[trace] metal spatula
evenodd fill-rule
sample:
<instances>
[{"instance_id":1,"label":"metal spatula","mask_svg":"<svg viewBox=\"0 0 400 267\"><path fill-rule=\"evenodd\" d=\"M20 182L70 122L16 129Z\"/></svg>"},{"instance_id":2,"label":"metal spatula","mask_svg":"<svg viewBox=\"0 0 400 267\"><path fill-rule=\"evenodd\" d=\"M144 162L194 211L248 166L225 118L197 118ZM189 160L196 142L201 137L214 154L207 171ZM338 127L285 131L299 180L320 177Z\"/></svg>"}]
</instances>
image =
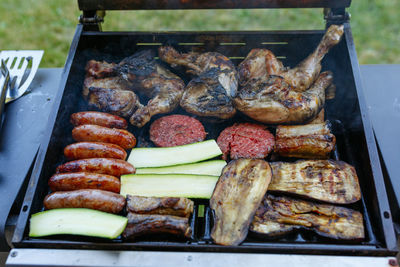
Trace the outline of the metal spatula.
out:
<instances>
[{"instance_id":1,"label":"metal spatula","mask_svg":"<svg viewBox=\"0 0 400 267\"><path fill-rule=\"evenodd\" d=\"M10 50L6 51L0 51L0 63L3 59L9 71L11 79L15 79L7 92L5 103L10 102L18 98L24 94L27 90L33 79L39 67L40 62L42 58L44 51L40 50ZM26 69L29 69L29 73L27 73ZM28 68L30 65L30 69Z\"/></svg>"}]
</instances>

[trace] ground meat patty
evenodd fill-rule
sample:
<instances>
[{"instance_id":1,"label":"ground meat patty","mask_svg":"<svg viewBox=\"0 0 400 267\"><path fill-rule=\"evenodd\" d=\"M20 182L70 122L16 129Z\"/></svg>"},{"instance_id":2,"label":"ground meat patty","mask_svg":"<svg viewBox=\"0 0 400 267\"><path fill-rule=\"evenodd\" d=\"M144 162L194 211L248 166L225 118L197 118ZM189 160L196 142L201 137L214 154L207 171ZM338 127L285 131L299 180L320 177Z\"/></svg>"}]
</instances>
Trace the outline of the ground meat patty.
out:
<instances>
[{"instance_id":1,"label":"ground meat patty","mask_svg":"<svg viewBox=\"0 0 400 267\"><path fill-rule=\"evenodd\" d=\"M168 115L160 118L153 122L150 128L150 138L153 143L157 146L162 147L169 147L182 145L202 141L206 138L206 133L202 124L196 119L188 116L182 115Z\"/></svg>"},{"instance_id":2,"label":"ground meat patty","mask_svg":"<svg viewBox=\"0 0 400 267\"><path fill-rule=\"evenodd\" d=\"M231 159L246 158L264 158L273 150L274 144L274 136L268 131L264 125L249 123L238 123L223 130L218 137L217 142L223 154L223 159L227 160L230 156Z\"/></svg>"}]
</instances>

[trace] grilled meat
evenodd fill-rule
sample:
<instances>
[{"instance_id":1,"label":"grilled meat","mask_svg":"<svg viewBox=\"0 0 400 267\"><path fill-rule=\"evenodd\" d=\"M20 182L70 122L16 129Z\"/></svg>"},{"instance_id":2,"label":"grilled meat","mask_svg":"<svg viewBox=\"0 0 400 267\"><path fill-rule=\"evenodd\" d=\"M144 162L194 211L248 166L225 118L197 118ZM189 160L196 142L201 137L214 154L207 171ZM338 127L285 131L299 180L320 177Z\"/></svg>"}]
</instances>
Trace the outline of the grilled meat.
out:
<instances>
[{"instance_id":1,"label":"grilled meat","mask_svg":"<svg viewBox=\"0 0 400 267\"><path fill-rule=\"evenodd\" d=\"M363 217L361 213L351 209L324 204L318 204L307 201L294 199L287 197L277 197L267 194L258 209L255 215L252 223L250 227L250 231L272 237L282 235L301 228L311 230L320 235L334 239L359 240L364 238L364 234Z\"/></svg>"},{"instance_id":2,"label":"grilled meat","mask_svg":"<svg viewBox=\"0 0 400 267\"><path fill-rule=\"evenodd\" d=\"M95 60L90 60L87 64L85 68L87 75L96 78L96 79L114 76L116 75L114 67L118 64L113 63L109 63L105 61L100 62Z\"/></svg>"},{"instance_id":3,"label":"grilled meat","mask_svg":"<svg viewBox=\"0 0 400 267\"><path fill-rule=\"evenodd\" d=\"M236 108L250 117L260 122L276 124L281 123L302 123L313 119L321 109L325 101L325 90L332 84L332 77L331 73L327 72L320 74L321 66L321 61L330 48L339 42L343 32L343 26L332 25L327 31L318 46L312 54L300 63L297 67L290 69L285 68L281 62L275 57L271 51L264 49L253 49L239 66L240 84L242 87L234 101Z\"/></svg>"},{"instance_id":4,"label":"grilled meat","mask_svg":"<svg viewBox=\"0 0 400 267\"><path fill-rule=\"evenodd\" d=\"M330 153L334 148L336 140L334 135L332 135L328 126L328 121L323 123L312 124L293 126L278 126L276 130L275 151L280 155L286 157L292 157L316 159L328 159Z\"/></svg>"},{"instance_id":5,"label":"grilled meat","mask_svg":"<svg viewBox=\"0 0 400 267\"><path fill-rule=\"evenodd\" d=\"M134 92L126 90L119 90L107 88L91 87L89 88L88 99L89 105L94 106L100 110L124 117L128 117L136 111L139 107L143 107L139 100L137 96Z\"/></svg>"},{"instance_id":6,"label":"grilled meat","mask_svg":"<svg viewBox=\"0 0 400 267\"><path fill-rule=\"evenodd\" d=\"M216 244L225 245L238 245L246 238L251 221L266 192L272 176L271 169L269 165L266 161L258 159L238 159L231 162L225 166L214 190L213 194L210 200L210 206L214 213L214 224L211 235L212 238Z\"/></svg>"},{"instance_id":7,"label":"grilled meat","mask_svg":"<svg viewBox=\"0 0 400 267\"><path fill-rule=\"evenodd\" d=\"M269 186L268 190L273 191L290 193L325 202L340 204L344 204L353 203L361 199L361 194L357 175L354 167L342 161L326 160L300 160L293 163L277 162L270 163L273 174L272 180Z\"/></svg>"},{"instance_id":8,"label":"grilled meat","mask_svg":"<svg viewBox=\"0 0 400 267\"><path fill-rule=\"evenodd\" d=\"M251 80L255 83L249 83L239 91L238 96L234 99L234 103L237 109L252 118L260 122L274 124L293 123L293 124L305 122L313 119L321 110L325 102L325 90L331 83L333 78L331 72L322 72L310 89L304 92L296 92L293 87L286 83L282 77L278 76L270 76L265 80Z\"/></svg>"},{"instance_id":9,"label":"grilled meat","mask_svg":"<svg viewBox=\"0 0 400 267\"><path fill-rule=\"evenodd\" d=\"M127 195L127 212L130 212L140 214L149 214L170 215L182 217L189 217L193 212L194 202L186 198L164 197L161 198L157 197L149 197L135 196Z\"/></svg>"},{"instance_id":10,"label":"grilled meat","mask_svg":"<svg viewBox=\"0 0 400 267\"><path fill-rule=\"evenodd\" d=\"M182 80L177 76L157 63L151 51L147 50L136 53L124 59L119 64L99 62L92 60L87 63L87 76L84 83L83 94L85 98L88 98L89 103L101 110L125 117L130 117L130 123L135 126L140 127L144 126L154 115L164 113L170 112L178 106L183 92L184 84ZM139 93L150 99L145 106L140 103L136 93Z\"/></svg>"},{"instance_id":11,"label":"grilled meat","mask_svg":"<svg viewBox=\"0 0 400 267\"><path fill-rule=\"evenodd\" d=\"M236 95L238 84L238 76L234 65L229 59L221 54L214 52L209 52L200 54L192 52L188 53L179 53L171 47L160 47L159 51L159 55L162 60L174 66L180 65L185 67L189 70L186 72L196 75L186 87L183 95L180 104L187 112L195 114L199 116L208 116L226 119L231 118L236 112L231 99Z\"/></svg>"},{"instance_id":12,"label":"grilled meat","mask_svg":"<svg viewBox=\"0 0 400 267\"><path fill-rule=\"evenodd\" d=\"M127 219L128 217L128 223L123 233L124 238L130 239L134 239L136 237L148 234L152 234L167 233L181 236L185 237L190 238L192 231L191 227L189 225L189 219L182 217L167 215L141 214L137 214L128 212Z\"/></svg>"},{"instance_id":13,"label":"grilled meat","mask_svg":"<svg viewBox=\"0 0 400 267\"><path fill-rule=\"evenodd\" d=\"M120 62L116 69L121 78L136 92L138 92L150 98L146 106L139 106L135 113L130 117L130 123L135 126L140 127L144 126L154 115L170 112L178 106L181 99L184 87L184 82L177 76L157 63L154 56L150 50L146 50L141 52L136 53Z\"/></svg>"},{"instance_id":14,"label":"grilled meat","mask_svg":"<svg viewBox=\"0 0 400 267\"><path fill-rule=\"evenodd\" d=\"M319 44L312 54L311 54L294 68L292 69L287 69L283 71L278 75L284 77L285 81L292 86L298 91L304 91L308 89L314 82L318 76L321 70L321 62L323 58L328 52L332 47L339 43L343 34L344 30L344 25L331 25L327 30Z\"/></svg>"}]
</instances>

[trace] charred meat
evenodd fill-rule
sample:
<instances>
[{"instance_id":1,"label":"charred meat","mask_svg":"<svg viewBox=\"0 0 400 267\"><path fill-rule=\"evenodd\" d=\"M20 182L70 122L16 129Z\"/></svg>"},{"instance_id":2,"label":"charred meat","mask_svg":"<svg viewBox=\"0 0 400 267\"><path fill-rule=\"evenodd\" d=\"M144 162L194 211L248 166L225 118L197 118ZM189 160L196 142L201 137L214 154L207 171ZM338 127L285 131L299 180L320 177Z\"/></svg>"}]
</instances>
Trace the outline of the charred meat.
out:
<instances>
[{"instance_id":1,"label":"charred meat","mask_svg":"<svg viewBox=\"0 0 400 267\"><path fill-rule=\"evenodd\" d=\"M143 214L137 214L129 212L127 216L128 220L128 223L123 233L124 238L133 239L139 236L150 234L155 234L166 233L180 236L188 238L191 236L192 230L189 224L189 220L188 218L169 215Z\"/></svg>"},{"instance_id":2,"label":"charred meat","mask_svg":"<svg viewBox=\"0 0 400 267\"><path fill-rule=\"evenodd\" d=\"M200 116L207 116L225 119L231 118L236 112L231 99L236 95L238 84L238 76L234 65L229 59L221 54L214 52L209 52L200 54L192 52L188 53L180 53L171 47L160 47L159 51L159 55L162 60L174 66L183 66L187 68L187 72L196 75L186 87L179 105L188 112Z\"/></svg>"},{"instance_id":3,"label":"charred meat","mask_svg":"<svg viewBox=\"0 0 400 267\"><path fill-rule=\"evenodd\" d=\"M327 72L320 74L321 68L321 61L330 48L337 44L340 40L343 33L343 26L332 25L327 31L315 51L295 68L291 69L287 69L283 65L275 56L271 51L264 49L253 49L239 66L239 80L242 87L234 101L235 107L248 116L260 122L275 124L282 123L302 123L313 119L318 114L325 102L325 90L332 84L332 77L331 73Z\"/></svg>"},{"instance_id":4,"label":"charred meat","mask_svg":"<svg viewBox=\"0 0 400 267\"><path fill-rule=\"evenodd\" d=\"M274 162L270 163L273 173L273 177L268 189L270 191L290 193L308 198L336 204L344 204L353 203L361 199L361 194L357 175L354 167L342 161L326 160L300 160L293 163L279 162Z\"/></svg>"},{"instance_id":5,"label":"charred meat","mask_svg":"<svg viewBox=\"0 0 400 267\"><path fill-rule=\"evenodd\" d=\"M126 117L130 117L130 123L135 126L140 127L144 126L155 114L168 113L177 107L182 96L184 85L183 81L177 76L157 63L154 56L150 50L138 52L133 55L122 60L119 64L95 61L93 60L89 61L86 68L87 74L84 84L83 93L84 97L88 99L90 105L94 106L101 110ZM142 105L139 100L137 93L142 95L150 99L146 105Z\"/></svg>"},{"instance_id":6,"label":"charred meat","mask_svg":"<svg viewBox=\"0 0 400 267\"><path fill-rule=\"evenodd\" d=\"M240 89L238 95L234 100L235 105L238 110L250 117L260 122L272 124L293 124L306 122L316 117L322 108L325 102L325 89L332 83L333 77L331 72L322 72L310 89L304 92L296 92L281 76L270 76L265 80L254 80L254 83L249 83Z\"/></svg>"},{"instance_id":7,"label":"charred meat","mask_svg":"<svg viewBox=\"0 0 400 267\"><path fill-rule=\"evenodd\" d=\"M328 121L323 123L292 126L278 126L276 130L275 151L280 155L286 157L291 157L315 159L327 159L334 148L336 142L336 138L330 131Z\"/></svg>"},{"instance_id":8,"label":"charred meat","mask_svg":"<svg viewBox=\"0 0 400 267\"><path fill-rule=\"evenodd\" d=\"M140 214L149 214L170 215L182 217L189 217L193 212L194 202L186 198L162 197L163 198L153 197L149 197L135 196L127 195L127 212L130 212Z\"/></svg>"},{"instance_id":9,"label":"charred meat","mask_svg":"<svg viewBox=\"0 0 400 267\"><path fill-rule=\"evenodd\" d=\"M360 212L347 208L324 204L318 204L307 201L294 199L287 197L277 197L267 194L257 211L252 223L250 227L250 231L272 237L286 234L294 230L303 228L313 231L319 235L335 239L355 240L359 240L364 238L363 216Z\"/></svg>"},{"instance_id":10,"label":"charred meat","mask_svg":"<svg viewBox=\"0 0 400 267\"><path fill-rule=\"evenodd\" d=\"M249 226L255 213L261 202L266 192L272 176L271 169L269 165L266 161L258 159L238 159L231 162L225 166L214 190L213 194L210 200L210 206L214 213L214 225L211 234L212 238L216 244L225 245L238 245L246 238Z\"/></svg>"}]
</instances>

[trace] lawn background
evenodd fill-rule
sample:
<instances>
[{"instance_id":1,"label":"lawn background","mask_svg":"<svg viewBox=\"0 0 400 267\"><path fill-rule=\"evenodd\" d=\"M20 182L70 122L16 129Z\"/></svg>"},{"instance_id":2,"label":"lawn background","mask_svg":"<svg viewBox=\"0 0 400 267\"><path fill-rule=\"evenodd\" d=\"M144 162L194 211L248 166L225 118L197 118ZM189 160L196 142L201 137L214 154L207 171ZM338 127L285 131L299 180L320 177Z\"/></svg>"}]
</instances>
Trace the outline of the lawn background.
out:
<instances>
[{"instance_id":1,"label":"lawn background","mask_svg":"<svg viewBox=\"0 0 400 267\"><path fill-rule=\"evenodd\" d=\"M324 29L324 23L322 9L275 9L273 10L208 10L154 11L119 11L107 12L102 30L154 31L175 30L275 30ZM80 13L75 0L0 0L0 50L19 49L45 49L45 55L40 67L63 67ZM400 0L353 0L349 11L351 15L351 25L360 64L400 64Z\"/></svg>"}]
</instances>

